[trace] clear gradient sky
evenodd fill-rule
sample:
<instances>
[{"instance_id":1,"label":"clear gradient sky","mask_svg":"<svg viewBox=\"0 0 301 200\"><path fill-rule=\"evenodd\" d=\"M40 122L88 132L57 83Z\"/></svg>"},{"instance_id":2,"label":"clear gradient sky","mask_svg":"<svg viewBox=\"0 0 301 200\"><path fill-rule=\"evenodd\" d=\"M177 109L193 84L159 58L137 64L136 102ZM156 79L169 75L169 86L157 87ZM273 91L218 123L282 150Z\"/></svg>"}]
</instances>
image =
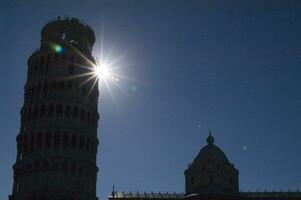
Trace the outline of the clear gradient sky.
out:
<instances>
[{"instance_id":1,"label":"clear gradient sky","mask_svg":"<svg viewBox=\"0 0 301 200\"><path fill-rule=\"evenodd\" d=\"M2 0L0 4L0 42L1 46L0 61L0 90L1 94L0 105L0 199L6 199L11 192L13 179L12 168L16 155L16 143L15 139L19 129L20 109L23 103L23 89L26 78L27 60L33 51L39 47L41 27L50 19L59 16L74 16L87 22L92 26L96 33L95 55L99 55L101 44L101 34L104 34L104 55L112 51L112 58L120 57L118 73L128 78L119 80L118 87L111 87L112 96L106 89L101 91L99 132L100 144L97 159L99 169L97 191L99 198L106 199L115 183L117 191L184 192L184 171L204 144L210 128L215 136L216 142L240 171L240 189L245 190L276 190L301 189L301 8L301 1L227 0L170 1L148 0L125 1L75 0L30 1Z\"/></svg>"}]
</instances>

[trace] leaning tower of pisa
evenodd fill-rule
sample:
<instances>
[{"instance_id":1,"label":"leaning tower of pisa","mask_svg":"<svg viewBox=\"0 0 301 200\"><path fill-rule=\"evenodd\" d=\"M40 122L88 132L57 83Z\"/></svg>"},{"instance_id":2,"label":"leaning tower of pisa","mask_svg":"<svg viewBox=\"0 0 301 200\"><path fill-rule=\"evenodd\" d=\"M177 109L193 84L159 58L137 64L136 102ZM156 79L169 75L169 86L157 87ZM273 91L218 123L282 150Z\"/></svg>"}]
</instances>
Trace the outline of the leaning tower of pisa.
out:
<instances>
[{"instance_id":1,"label":"leaning tower of pisa","mask_svg":"<svg viewBox=\"0 0 301 200\"><path fill-rule=\"evenodd\" d=\"M24 102L21 112L21 120L20 131L17 137L17 152L16 161L13 167L14 175L13 191L9 198L13 200L96 200L96 182L98 169L96 165L96 156L98 143L97 130L99 116L97 111L98 95L98 81L88 75L93 69L94 59L92 55L92 47L95 41L95 36L91 27L74 18L58 18L44 25L41 32L41 45L28 59L28 69L27 78L24 89Z\"/></svg>"}]
</instances>

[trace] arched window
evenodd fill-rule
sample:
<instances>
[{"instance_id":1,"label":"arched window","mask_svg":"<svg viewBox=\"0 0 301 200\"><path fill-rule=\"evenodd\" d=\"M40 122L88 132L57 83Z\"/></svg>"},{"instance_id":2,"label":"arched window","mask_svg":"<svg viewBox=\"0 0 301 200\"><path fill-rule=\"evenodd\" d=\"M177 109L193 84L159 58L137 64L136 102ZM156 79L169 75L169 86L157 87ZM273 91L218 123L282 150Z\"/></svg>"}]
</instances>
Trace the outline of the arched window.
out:
<instances>
[{"instance_id":1,"label":"arched window","mask_svg":"<svg viewBox=\"0 0 301 200\"><path fill-rule=\"evenodd\" d=\"M233 185L233 181L232 177L230 177L229 182L230 185Z\"/></svg>"},{"instance_id":2,"label":"arched window","mask_svg":"<svg viewBox=\"0 0 301 200\"><path fill-rule=\"evenodd\" d=\"M65 114L64 114L66 118L70 118L71 116L71 107L70 106L66 106L65 110Z\"/></svg>"},{"instance_id":3,"label":"arched window","mask_svg":"<svg viewBox=\"0 0 301 200\"><path fill-rule=\"evenodd\" d=\"M49 167L49 162L48 161L44 161L43 164L43 168L46 170L48 170L50 166Z\"/></svg>"},{"instance_id":4,"label":"arched window","mask_svg":"<svg viewBox=\"0 0 301 200\"><path fill-rule=\"evenodd\" d=\"M29 108L28 111L28 121L31 121L31 108Z\"/></svg>"},{"instance_id":5,"label":"arched window","mask_svg":"<svg viewBox=\"0 0 301 200\"><path fill-rule=\"evenodd\" d=\"M62 54L62 63L65 63L67 60L67 55L66 54Z\"/></svg>"},{"instance_id":6,"label":"arched window","mask_svg":"<svg viewBox=\"0 0 301 200\"><path fill-rule=\"evenodd\" d=\"M47 58L45 68L44 74L47 75L48 71L48 68L51 62L51 55L49 54L48 53Z\"/></svg>"},{"instance_id":7,"label":"arched window","mask_svg":"<svg viewBox=\"0 0 301 200\"><path fill-rule=\"evenodd\" d=\"M51 143L52 137L51 132L47 132L45 140L45 147L48 149L52 148L51 147Z\"/></svg>"},{"instance_id":8,"label":"arched window","mask_svg":"<svg viewBox=\"0 0 301 200\"><path fill-rule=\"evenodd\" d=\"M213 176L210 176L209 178L209 182L212 183L213 183Z\"/></svg>"},{"instance_id":9,"label":"arched window","mask_svg":"<svg viewBox=\"0 0 301 200\"><path fill-rule=\"evenodd\" d=\"M59 103L56 107L56 115L57 117L61 117L63 112L63 106L60 104Z\"/></svg>"},{"instance_id":10,"label":"arched window","mask_svg":"<svg viewBox=\"0 0 301 200\"><path fill-rule=\"evenodd\" d=\"M30 86L27 86L24 94L25 100L29 99L30 91Z\"/></svg>"},{"instance_id":11,"label":"arched window","mask_svg":"<svg viewBox=\"0 0 301 200\"><path fill-rule=\"evenodd\" d=\"M36 144L36 147L37 151L41 150L42 146L42 133L40 132L38 132Z\"/></svg>"},{"instance_id":12,"label":"arched window","mask_svg":"<svg viewBox=\"0 0 301 200\"><path fill-rule=\"evenodd\" d=\"M70 62L71 64L75 64L75 57L76 56L72 55L70 57Z\"/></svg>"},{"instance_id":13,"label":"arched window","mask_svg":"<svg viewBox=\"0 0 301 200\"><path fill-rule=\"evenodd\" d=\"M29 153L32 153L34 151L35 143L34 139L35 141L34 134L31 134L29 140Z\"/></svg>"},{"instance_id":14,"label":"arched window","mask_svg":"<svg viewBox=\"0 0 301 200\"><path fill-rule=\"evenodd\" d=\"M38 115L38 111L37 106L34 106L33 117L33 119L36 119Z\"/></svg>"},{"instance_id":15,"label":"arched window","mask_svg":"<svg viewBox=\"0 0 301 200\"><path fill-rule=\"evenodd\" d=\"M59 81L59 85L58 83L59 86L59 89L62 90L65 88L65 81L61 81L63 80Z\"/></svg>"},{"instance_id":16,"label":"arched window","mask_svg":"<svg viewBox=\"0 0 301 200\"><path fill-rule=\"evenodd\" d=\"M78 135L74 134L72 136L71 142L71 146L72 148L76 148L77 146L77 136Z\"/></svg>"},{"instance_id":17,"label":"arched window","mask_svg":"<svg viewBox=\"0 0 301 200\"><path fill-rule=\"evenodd\" d=\"M54 105L52 104L50 104L48 110L48 117L53 117L54 111Z\"/></svg>"},{"instance_id":18,"label":"arched window","mask_svg":"<svg viewBox=\"0 0 301 200\"><path fill-rule=\"evenodd\" d=\"M65 133L63 136L63 148L65 149L69 147L69 137L68 133Z\"/></svg>"},{"instance_id":19,"label":"arched window","mask_svg":"<svg viewBox=\"0 0 301 200\"><path fill-rule=\"evenodd\" d=\"M60 133L58 132L54 134L54 146L53 144L54 148L58 148L60 144Z\"/></svg>"},{"instance_id":20,"label":"arched window","mask_svg":"<svg viewBox=\"0 0 301 200\"><path fill-rule=\"evenodd\" d=\"M83 66L83 58L82 60L81 56L77 56L77 64L81 66L82 64Z\"/></svg>"},{"instance_id":21,"label":"arched window","mask_svg":"<svg viewBox=\"0 0 301 200\"><path fill-rule=\"evenodd\" d=\"M35 96L36 92L35 88L36 89L35 85L33 85L32 88L31 94L31 98L29 99L33 99Z\"/></svg>"},{"instance_id":22,"label":"arched window","mask_svg":"<svg viewBox=\"0 0 301 200\"><path fill-rule=\"evenodd\" d=\"M23 146L23 152L24 156L27 155L27 148L28 144L27 146L28 139L27 134L24 135Z\"/></svg>"},{"instance_id":23,"label":"arched window","mask_svg":"<svg viewBox=\"0 0 301 200\"><path fill-rule=\"evenodd\" d=\"M94 150L94 142L92 141L91 140L89 152L92 153Z\"/></svg>"},{"instance_id":24,"label":"arched window","mask_svg":"<svg viewBox=\"0 0 301 200\"><path fill-rule=\"evenodd\" d=\"M36 170L40 168L40 162L39 161L35 161L34 164L34 169Z\"/></svg>"},{"instance_id":25,"label":"arched window","mask_svg":"<svg viewBox=\"0 0 301 200\"><path fill-rule=\"evenodd\" d=\"M81 108L80 119L81 121L85 121L85 111L82 109Z\"/></svg>"},{"instance_id":26,"label":"arched window","mask_svg":"<svg viewBox=\"0 0 301 200\"><path fill-rule=\"evenodd\" d=\"M39 73L42 73L43 72L44 64L44 58L45 57L41 56L39 64Z\"/></svg>"},{"instance_id":27,"label":"arched window","mask_svg":"<svg viewBox=\"0 0 301 200\"><path fill-rule=\"evenodd\" d=\"M36 98L38 98L40 96L41 92L41 81L39 81L37 85Z\"/></svg>"},{"instance_id":28,"label":"arched window","mask_svg":"<svg viewBox=\"0 0 301 200\"><path fill-rule=\"evenodd\" d=\"M43 118L45 117L46 113L46 106L43 104L41 107L40 113L40 117Z\"/></svg>"},{"instance_id":29,"label":"arched window","mask_svg":"<svg viewBox=\"0 0 301 200\"><path fill-rule=\"evenodd\" d=\"M90 140L88 138L86 141L86 151L89 152L90 146Z\"/></svg>"},{"instance_id":30,"label":"arched window","mask_svg":"<svg viewBox=\"0 0 301 200\"><path fill-rule=\"evenodd\" d=\"M73 175L74 173L75 175L76 167L75 163L72 163L71 168L70 170Z\"/></svg>"},{"instance_id":31,"label":"arched window","mask_svg":"<svg viewBox=\"0 0 301 200\"><path fill-rule=\"evenodd\" d=\"M69 75L73 75L75 71L75 65L73 64L69 64L68 67L68 73Z\"/></svg>"},{"instance_id":32,"label":"arched window","mask_svg":"<svg viewBox=\"0 0 301 200\"><path fill-rule=\"evenodd\" d=\"M28 171L32 170L32 166L29 162L29 164L27 164L26 169L26 171Z\"/></svg>"},{"instance_id":33,"label":"arched window","mask_svg":"<svg viewBox=\"0 0 301 200\"><path fill-rule=\"evenodd\" d=\"M79 170L79 174L82 175L83 175L83 167L84 166L80 165Z\"/></svg>"},{"instance_id":34,"label":"arched window","mask_svg":"<svg viewBox=\"0 0 301 200\"><path fill-rule=\"evenodd\" d=\"M72 90L72 80L68 80L66 83L67 90Z\"/></svg>"},{"instance_id":35,"label":"arched window","mask_svg":"<svg viewBox=\"0 0 301 200\"><path fill-rule=\"evenodd\" d=\"M90 112L87 112L87 121L90 125Z\"/></svg>"},{"instance_id":36,"label":"arched window","mask_svg":"<svg viewBox=\"0 0 301 200\"><path fill-rule=\"evenodd\" d=\"M45 99L46 95L47 97L48 91L49 84L47 80L45 80L43 87L43 96Z\"/></svg>"},{"instance_id":37,"label":"arched window","mask_svg":"<svg viewBox=\"0 0 301 200\"><path fill-rule=\"evenodd\" d=\"M58 64L59 62L59 54L57 52L54 56L53 62L54 64Z\"/></svg>"},{"instance_id":38,"label":"arched window","mask_svg":"<svg viewBox=\"0 0 301 200\"><path fill-rule=\"evenodd\" d=\"M25 109L23 110L22 108L23 113L22 111L22 120L21 118L23 124L24 123L27 121L27 110Z\"/></svg>"},{"instance_id":39,"label":"arched window","mask_svg":"<svg viewBox=\"0 0 301 200\"><path fill-rule=\"evenodd\" d=\"M59 165L56 161L53 165L53 167L54 171L58 171L59 167Z\"/></svg>"},{"instance_id":40,"label":"arched window","mask_svg":"<svg viewBox=\"0 0 301 200\"><path fill-rule=\"evenodd\" d=\"M39 60L37 60L40 58L38 58L36 59L35 59L34 72L34 74L36 74L38 69Z\"/></svg>"},{"instance_id":41,"label":"arched window","mask_svg":"<svg viewBox=\"0 0 301 200\"><path fill-rule=\"evenodd\" d=\"M64 160L62 166L62 171L67 172L68 170L68 165L66 160Z\"/></svg>"},{"instance_id":42,"label":"arched window","mask_svg":"<svg viewBox=\"0 0 301 200\"><path fill-rule=\"evenodd\" d=\"M82 96L86 96L87 94L87 89L85 85L83 86L82 86L81 90L81 94Z\"/></svg>"},{"instance_id":43,"label":"arched window","mask_svg":"<svg viewBox=\"0 0 301 200\"><path fill-rule=\"evenodd\" d=\"M78 118L78 108L76 107L74 107L73 112L73 118Z\"/></svg>"},{"instance_id":44,"label":"arched window","mask_svg":"<svg viewBox=\"0 0 301 200\"><path fill-rule=\"evenodd\" d=\"M84 137L85 136L81 135L79 141L79 149L82 149L84 145Z\"/></svg>"},{"instance_id":45,"label":"arched window","mask_svg":"<svg viewBox=\"0 0 301 200\"><path fill-rule=\"evenodd\" d=\"M51 90L55 90L57 86L57 84L56 80L53 80L51 83L51 87L50 85L51 89Z\"/></svg>"}]
</instances>

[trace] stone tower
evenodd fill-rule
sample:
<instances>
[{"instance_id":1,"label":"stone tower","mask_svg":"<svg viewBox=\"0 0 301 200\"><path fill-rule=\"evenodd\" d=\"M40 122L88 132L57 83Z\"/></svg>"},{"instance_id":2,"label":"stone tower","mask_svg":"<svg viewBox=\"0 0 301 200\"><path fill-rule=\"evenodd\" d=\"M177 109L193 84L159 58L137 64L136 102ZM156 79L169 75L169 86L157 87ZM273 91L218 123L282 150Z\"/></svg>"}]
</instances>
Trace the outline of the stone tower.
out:
<instances>
[{"instance_id":1,"label":"stone tower","mask_svg":"<svg viewBox=\"0 0 301 200\"><path fill-rule=\"evenodd\" d=\"M98 169L96 165L96 156L98 143L97 134L97 129L99 116L97 111L98 95L97 79L91 79L86 73L93 71L95 61L92 55L92 47L95 41L94 31L87 25L74 18L57 18L44 26L41 32L41 46L28 58L28 69L27 80L25 85L24 104L21 110L21 122L20 131L17 137L17 155L16 162L13 167L14 173L14 181L12 194L8 198L12 200L97 200L96 193L96 182Z\"/></svg>"},{"instance_id":2,"label":"stone tower","mask_svg":"<svg viewBox=\"0 0 301 200\"><path fill-rule=\"evenodd\" d=\"M228 159L221 149L214 144L214 138L210 132L207 141L207 145L201 149L197 156L192 163L185 172L186 195L199 195L203 196L210 195L234 195L238 194L239 190L238 176L239 172L234 166L234 165L230 163Z\"/></svg>"}]
</instances>

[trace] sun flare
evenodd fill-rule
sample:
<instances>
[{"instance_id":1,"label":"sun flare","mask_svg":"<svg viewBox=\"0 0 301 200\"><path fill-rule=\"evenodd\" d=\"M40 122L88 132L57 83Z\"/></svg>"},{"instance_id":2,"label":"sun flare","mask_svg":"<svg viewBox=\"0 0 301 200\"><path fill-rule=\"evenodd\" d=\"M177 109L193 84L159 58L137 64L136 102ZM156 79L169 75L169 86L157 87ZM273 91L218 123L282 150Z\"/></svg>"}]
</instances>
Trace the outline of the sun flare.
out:
<instances>
[{"instance_id":1,"label":"sun flare","mask_svg":"<svg viewBox=\"0 0 301 200\"><path fill-rule=\"evenodd\" d=\"M99 66L95 66L94 68L94 72L97 77L98 78L104 80L110 78L111 74L110 76L110 72L108 68L108 67L100 65Z\"/></svg>"}]
</instances>

